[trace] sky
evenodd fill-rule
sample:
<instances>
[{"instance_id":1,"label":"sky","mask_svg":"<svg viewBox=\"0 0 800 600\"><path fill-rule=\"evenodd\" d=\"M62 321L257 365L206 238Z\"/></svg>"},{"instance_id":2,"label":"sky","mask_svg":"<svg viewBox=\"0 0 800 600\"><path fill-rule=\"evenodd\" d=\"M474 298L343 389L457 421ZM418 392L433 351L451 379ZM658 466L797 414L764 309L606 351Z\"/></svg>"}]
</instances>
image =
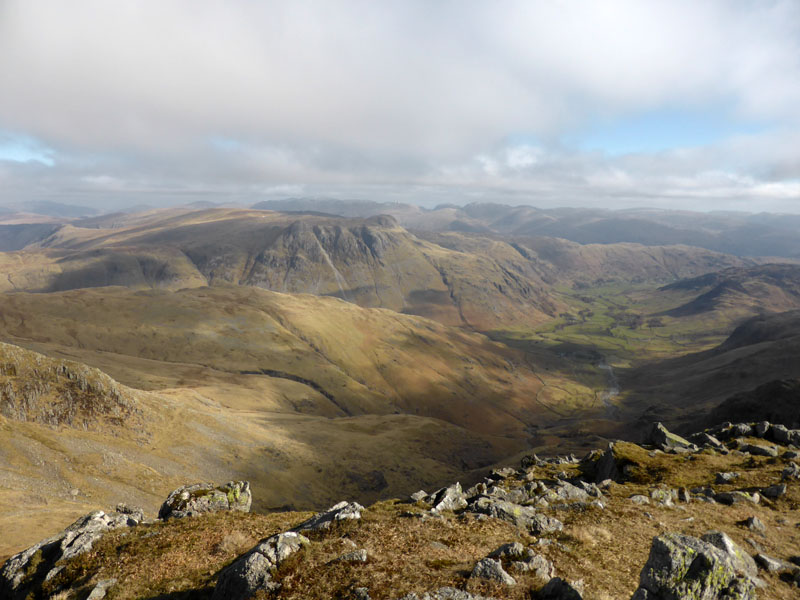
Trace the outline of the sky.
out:
<instances>
[{"instance_id":1,"label":"sky","mask_svg":"<svg viewBox=\"0 0 800 600\"><path fill-rule=\"evenodd\" d=\"M249 203L298 196L409 202L424 205L486 201L540 206L641 207L800 213L800 1L566 0L294 0L280 1L232 0L0 0L0 204L47 200L114 210L139 203L157 206L197 201Z\"/></svg>"}]
</instances>

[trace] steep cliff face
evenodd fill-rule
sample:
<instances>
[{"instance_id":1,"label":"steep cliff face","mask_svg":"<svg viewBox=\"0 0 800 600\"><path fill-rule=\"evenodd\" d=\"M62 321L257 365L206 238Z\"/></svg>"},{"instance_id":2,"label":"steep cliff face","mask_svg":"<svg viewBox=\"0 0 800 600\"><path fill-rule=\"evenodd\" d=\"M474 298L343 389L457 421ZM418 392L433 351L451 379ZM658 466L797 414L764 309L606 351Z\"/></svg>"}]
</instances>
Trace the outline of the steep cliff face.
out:
<instances>
[{"instance_id":1,"label":"steep cliff face","mask_svg":"<svg viewBox=\"0 0 800 600\"><path fill-rule=\"evenodd\" d=\"M123 425L134 428L140 414L134 392L124 388L102 372L79 363L51 359L42 355L8 344L0 343L0 414L11 420L32 422L56 426L61 425L85 429L94 428L102 424Z\"/></svg>"}]
</instances>

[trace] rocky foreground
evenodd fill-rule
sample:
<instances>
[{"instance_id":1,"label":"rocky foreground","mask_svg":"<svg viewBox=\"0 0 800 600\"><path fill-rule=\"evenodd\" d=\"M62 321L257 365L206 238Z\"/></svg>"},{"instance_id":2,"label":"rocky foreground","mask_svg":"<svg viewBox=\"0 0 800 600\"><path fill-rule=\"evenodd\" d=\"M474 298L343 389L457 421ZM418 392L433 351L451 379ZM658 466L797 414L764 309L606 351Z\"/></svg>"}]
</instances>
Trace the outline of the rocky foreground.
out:
<instances>
[{"instance_id":1,"label":"rocky foreground","mask_svg":"<svg viewBox=\"0 0 800 600\"><path fill-rule=\"evenodd\" d=\"M656 424L644 446L619 441L582 459L525 457L520 468L495 469L485 480L465 490L458 483L429 494L421 490L405 500L382 501L367 508L344 501L319 514L285 512L263 515L250 514L251 492L247 482L187 485L171 493L155 519L147 519L140 510L121 505L113 513L96 512L84 517L59 534L11 557L0 570L0 599L207 598L214 600L256 598L331 598L419 600L478 600L485 598L679 600L798 598L800 585L800 431L765 422L725 424L684 439Z\"/></svg>"}]
</instances>

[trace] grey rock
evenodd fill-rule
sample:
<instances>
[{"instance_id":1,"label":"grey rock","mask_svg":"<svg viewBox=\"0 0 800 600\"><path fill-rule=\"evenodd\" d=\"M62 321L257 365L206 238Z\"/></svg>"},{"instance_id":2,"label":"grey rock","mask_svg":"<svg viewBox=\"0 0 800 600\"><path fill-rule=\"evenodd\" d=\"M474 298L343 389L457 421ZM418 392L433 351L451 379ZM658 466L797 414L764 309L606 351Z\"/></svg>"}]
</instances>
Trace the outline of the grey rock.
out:
<instances>
[{"instance_id":1,"label":"grey rock","mask_svg":"<svg viewBox=\"0 0 800 600\"><path fill-rule=\"evenodd\" d=\"M540 514L536 514L531 520L531 522L528 527L528 530L535 535L541 535L563 530L563 523L559 520L555 518Z\"/></svg>"},{"instance_id":2,"label":"grey rock","mask_svg":"<svg viewBox=\"0 0 800 600\"><path fill-rule=\"evenodd\" d=\"M636 494L628 498L634 503L640 505L650 505L650 499L646 496L640 494Z\"/></svg>"},{"instance_id":3,"label":"grey rock","mask_svg":"<svg viewBox=\"0 0 800 600\"><path fill-rule=\"evenodd\" d=\"M778 457L778 449L773 446L769 446L756 444L745 444L740 446L739 450L755 456Z\"/></svg>"},{"instance_id":4,"label":"grey rock","mask_svg":"<svg viewBox=\"0 0 800 600\"><path fill-rule=\"evenodd\" d=\"M217 486L211 483L200 483L182 486L171 492L159 510L158 519L190 517L209 512L233 510L244 512L249 512L252 500L249 483L245 481L232 481L223 485Z\"/></svg>"},{"instance_id":5,"label":"grey rock","mask_svg":"<svg viewBox=\"0 0 800 600\"><path fill-rule=\"evenodd\" d=\"M51 578L58 572L55 566L59 561L69 559L89 551L95 542L111 529L133 526L139 522L127 514L96 511L80 518L60 533L44 540L12 556L5 562L0 570L0 598L11 600L26 598L31 591L38 588L49 574ZM33 561L38 565L32 577L27 577L30 566Z\"/></svg>"},{"instance_id":6,"label":"grey rock","mask_svg":"<svg viewBox=\"0 0 800 600\"><path fill-rule=\"evenodd\" d=\"M705 432L701 432L690 436L689 440L694 443L701 446L709 446L714 448L718 448L722 447L722 442L715 437Z\"/></svg>"},{"instance_id":7,"label":"grey rock","mask_svg":"<svg viewBox=\"0 0 800 600\"><path fill-rule=\"evenodd\" d=\"M731 505L743 502L748 502L756 504L759 503L760 497L756 494L750 495L748 492L738 491L726 492L719 492L714 495L714 500L722 504Z\"/></svg>"},{"instance_id":8,"label":"grey rock","mask_svg":"<svg viewBox=\"0 0 800 600\"><path fill-rule=\"evenodd\" d=\"M420 490L410 495L411 504L412 503L423 501L429 496L424 490Z\"/></svg>"},{"instance_id":9,"label":"grey rock","mask_svg":"<svg viewBox=\"0 0 800 600\"><path fill-rule=\"evenodd\" d=\"M107 590L117 583L117 579L111 578L113 579L109 579L98 581L98 582L87 597L86 600L101 600L106 597Z\"/></svg>"},{"instance_id":10,"label":"grey rock","mask_svg":"<svg viewBox=\"0 0 800 600\"><path fill-rule=\"evenodd\" d=\"M756 516L752 516L740 522L741 525L749 529L761 533L766 533L766 528L763 522Z\"/></svg>"},{"instance_id":11,"label":"grey rock","mask_svg":"<svg viewBox=\"0 0 800 600\"><path fill-rule=\"evenodd\" d=\"M751 556L731 540L727 534L717 531L712 531L701 536L701 540L712 545L725 553L727 558L737 572L743 573L751 577L756 577L757 573L757 568L754 561Z\"/></svg>"},{"instance_id":12,"label":"grey rock","mask_svg":"<svg viewBox=\"0 0 800 600\"><path fill-rule=\"evenodd\" d=\"M582 580L570 583L558 577L554 577L541 589L533 594L533 598L540 600L582 600L583 586Z\"/></svg>"},{"instance_id":13,"label":"grey rock","mask_svg":"<svg viewBox=\"0 0 800 600\"><path fill-rule=\"evenodd\" d=\"M753 434L757 437L763 438L767 433L770 429L770 423L767 421L762 421L757 423L753 427Z\"/></svg>"},{"instance_id":14,"label":"grey rock","mask_svg":"<svg viewBox=\"0 0 800 600\"><path fill-rule=\"evenodd\" d=\"M369 589L365 587L358 587L353 590L353 594L352 596L353 600L371 600L369 593Z\"/></svg>"},{"instance_id":15,"label":"grey rock","mask_svg":"<svg viewBox=\"0 0 800 600\"><path fill-rule=\"evenodd\" d=\"M364 507L357 503L353 502L342 501L336 504L325 511L316 515L292 529L293 532L315 531L327 529L335 522L350 520L359 520Z\"/></svg>"},{"instance_id":16,"label":"grey rock","mask_svg":"<svg viewBox=\"0 0 800 600\"><path fill-rule=\"evenodd\" d=\"M509 467L503 467L505 468L494 469L490 472L489 477L497 481L503 480L511 477L516 475L517 473L516 469Z\"/></svg>"},{"instance_id":17,"label":"grey rock","mask_svg":"<svg viewBox=\"0 0 800 600\"><path fill-rule=\"evenodd\" d=\"M555 493L557 499L567 501L579 501L588 502L590 499L588 492L566 481L560 481L554 489L549 491ZM546 499L551 500L547 496Z\"/></svg>"},{"instance_id":18,"label":"grey rock","mask_svg":"<svg viewBox=\"0 0 800 600\"><path fill-rule=\"evenodd\" d=\"M659 505L667 507L671 507L674 506L673 499L673 495L672 491L663 489L653 489L650 494L651 499L655 501ZM677 495L677 491L674 495L676 497Z\"/></svg>"},{"instance_id":19,"label":"grey rock","mask_svg":"<svg viewBox=\"0 0 800 600\"><path fill-rule=\"evenodd\" d=\"M344 554L335 559L335 562L352 563L366 563L368 559L368 553L366 549L360 549L355 551Z\"/></svg>"},{"instance_id":20,"label":"grey rock","mask_svg":"<svg viewBox=\"0 0 800 600\"><path fill-rule=\"evenodd\" d=\"M753 429L751 425L744 423L739 423L731 426L730 429L730 437L744 437L751 436L753 432Z\"/></svg>"},{"instance_id":21,"label":"grey rock","mask_svg":"<svg viewBox=\"0 0 800 600\"><path fill-rule=\"evenodd\" d=\"M220 573L216 587L212 596L212 600L244 600L251 597L259 590L264 590L269 592L276 591L281 586L273 580L274 573L285 560L309 544L309 540L296 532L287 532L272 536L261 542L249 551L234 561Z\"/></svg>"},{"instance_id":22,"label":"grey rock","mask_svg":"<svg viewBox=\"0 0 800 600\"><path fill-rule=\"evenodd\" d=\"M525 548L521 543L517 542L504 544L493 551L488 556L488 558L518 560L522 559L525 555Z\"/></svg>"},{"instance_id":23,"label":"grey rock","mask_svg":"<svg viewBox=\"0 0 800 600\"><path fill-rule=\"evenodd\" d=\"M683 503L687 503L691 502L692 498L691 493L685 487L681 487L678 491L678 500Z\"/></svg>"},{"instance_id":24,"label":"grey rock","mask_svg":"<svg viewBox=\"0 0 800 600\"><path fill-rule=\"evenodd\" d=\"M773 573L781 571L784 566L781 561L772 558L763 553L759 553L755 555L755 561L760 567L769 572L773 572Z\"/></svg>"},{"instance_id":25,"label":"grey rock","mask_svg":"<svg viewBox=\"0 0 800 600\"><path fill-rule=\"evenodd\" d=\"M639 586L632 600L681 600L685 598L696 600L716 600L729 597L741 600L755 600L755 585L750 575L755 573L753 560L726 536L715 532L705 540L675 533L664 534L654 538L648 560L641 572Z\"/></svg>"},{"instance_id":26,"label":"grey rock","mask_svg":"<svg viewBox=\"0 0 800 600\"><path fill-rule=\"evenodd\" d=\"M508 585L516 585L516 580L507 573L503 568L500 562L491 558L484 558L477 562L470 576L472 578L480 578L499 582Z\"/></svg>"},{"instance_id":27,"label":"grey rock","mask_svg":"<svg viewBox=\"0 0 800 600\"><path fill-rule=\"evenodd\" d=\"M697 446L684 438L668 431L660 422L653 424L647 438L647 443L663 450L667 450L681 448L691 450L698 450Z\"/></svg>"},{"instance_id":28,"label":"grey rock","mask_svg":"<svg viewBox=\"0 0 800 600\"><path fill-rule=\"evenodd\" d=\"M767 498L776 499L786 494L787 489L787 485L785 483L781 483L770 486L761 490L761 494Z\"/></svg>"},{"instance_id":29,"label":"grey rock","mask_svg":"<svg viewBox=\"0 0 800 600\"><path fill-rule=\"evenodd\" d=\"M800 452L795 450L787 450L782 456L783 458L791 460L795 460L800 459Z\"/></svg>"},{"instance_id":30,"label":"grey rock","mask_svg":"<svg viewBox=\"0 0 800 600\"><path fill-rule=\"evenodd\" d=\"M715 474L715 484L730 484L736 479L740 477L740 473L736 472L719 472Z\"/></svg>"},{"instance_id":31,"label":"grey rock","mask_svg":"<svg viewBox=\"0 0 800 600\"><path fill-rule=\"evenodd\" d=\"M783 470L781 476L781 481L786 481L792 479L800 479L800 466L793 462L790 462Z\"/></svg>"},{"instance_id":32,"label":"grey rock","mask_svg":"<svg viewBox=\"0 0 800 600\"><path fill-rule=\"evenodd\" d=\"M776 442L780 443L785 444L789 443L790 437L790 430L782 424L773 424L770 429L770 438Z\"/></svg>"},{"instance_id":33,"label":"grey rock","mask_svg":"<svg viewBox=\"0 0 800 600\"><path fill-rule=\"evenodd\" d=\"M432 494L431 504L433 505L432 512L439 513L446 510L456 511L467 507L467 503L466 498L459 483L458 482L446 488L443 488Z\"/></svg>"},{"instance_id":34,"label":"grey rock","mask_svg":"<svg viewBox=\"0 0 800 600\"><path fill-rule=\"evenodd\" d=\"M552 563L544 557L531 551L528 551L530 554L526 561L516 561L512 563L512 568L518 572L533 572L537 578L544 581L548 581L555 576L555 569Z\"/></svg>"}]
</instances>

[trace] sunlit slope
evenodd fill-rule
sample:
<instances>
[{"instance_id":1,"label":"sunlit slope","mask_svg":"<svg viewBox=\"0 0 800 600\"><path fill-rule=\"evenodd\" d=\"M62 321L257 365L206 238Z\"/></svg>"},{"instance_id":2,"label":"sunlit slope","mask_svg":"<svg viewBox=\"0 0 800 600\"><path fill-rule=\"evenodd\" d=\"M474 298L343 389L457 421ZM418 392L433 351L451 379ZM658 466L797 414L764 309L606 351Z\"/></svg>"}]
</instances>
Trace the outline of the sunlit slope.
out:
<instances>
[{"instance_id":1,"label":"sunlit slope","mask_svg":"<svg viewBox=\"0 0 800 600\"><path fill-rule=\"evenodd\" d=\"M130 389L97 370L76 362L52 358L4 343L0 347L2 399L0 403L0 515L0 556L6 555L60 529L68 521L91 510L105 509L122 501L143 507L153 515L170 490L189 481L248 479L253 486L256 510L290 506L305 508L330 504L344 497L368 501L384 494L406 494L419 487L433 488L450 478L464 478L468 469L487 464L522 448L521 442L471 432L439 420L407 415L368 415L338 419L226 406L231 388L172 389L157 393ZM262 388L263 393L293 393L291 382L289 387Z\"/></svg>"},{"instance_id":2,"label":"sunlit slope","mask_svg":"<svg viewBox=\"0 0 800 600\"><path fill-rule=\"evenodd\" d=\"M241 210L222 209L199 211L161 211L89 222L107 228L65 226L33 247L3 257L3 267L10 276L0 289L55 291L110 285L172 289L223 284L253 286L276 291L336 296L364 307L378 307L435 318L441 322L487 329L509 321L534 325L548 319L559 307L547 293L547 287L529 261L508 247L490 254L461 252L417 238L385 215L362 220Z\"/></svg>"},{"instance_id":3,"label":"sunlit slope","mask_svg":"<svg viewBox=\"0 0 800 600\"><path fill-rule=\"evenodd\" d=\"M433 321L379 309L364 309L337 299L275 293L253 288L217 287L168 292L96 289L47 294L8 294L0 297L0 326L4 337L78 351L99 351L119 355L125 373L125 358L201 366L229 374L244 374L303 383L308 396L308 413L343 416L349 415L402 413L436 417L471 430L516 437L542 417L551 392L540 394L541 380L527 365L522 354L481 336L450 328ZM136 386L135 373L128 373L122 380ZM115 374L113 363L103 367Z\"/></svg>"}]
</instances>

